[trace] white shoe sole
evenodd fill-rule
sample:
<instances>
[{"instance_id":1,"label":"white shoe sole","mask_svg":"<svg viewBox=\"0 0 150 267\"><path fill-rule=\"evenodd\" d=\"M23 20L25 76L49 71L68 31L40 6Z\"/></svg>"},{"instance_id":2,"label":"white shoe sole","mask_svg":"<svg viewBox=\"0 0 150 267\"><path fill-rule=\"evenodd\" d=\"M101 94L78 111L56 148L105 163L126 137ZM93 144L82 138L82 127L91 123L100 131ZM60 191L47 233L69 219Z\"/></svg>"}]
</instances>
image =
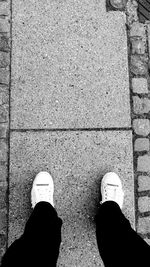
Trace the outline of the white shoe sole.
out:
<instances>
[{"instance_id":1,"label":"white shoe sole","mask_svg":"<svg viewBox=\"0 0 150 267\"><path fill-rule=\"evenodd\" d=\"M47 172L41 171L36 176L33 182L31 193L31 200L32 208L34 208L36 204L40 201L41 201L39 197L38 196L37 190L37 186L39 187L38 189L42 188L44 185L50 191L50 195L44 195L42 201L46 201L51 203L54 207L53 199L54 187L54 183L51 175Z\"/></svg>"},{"instance_id":2,"label":"white shoe sole","mask_svg":"<svg viewBox=\"0 0 150 267\"><path fill-rule=\"evenodd\" d=\"M101 203L105 203L104 202L109 200L109 199L108 197L108 200L105 200L105 189L107 185L110 186L114 186L118 188L117 191L118 189L117 198L113 201L117 202L121 209L122 209L124 197L124 193L122 188L122 184L121 180L117 174L113 172L108 172L110 173L106 173L103 178L101 184L101 191L102 199ZM114 199L110 199L111 200L112 200Z\"/></svg>"}]
</instances>

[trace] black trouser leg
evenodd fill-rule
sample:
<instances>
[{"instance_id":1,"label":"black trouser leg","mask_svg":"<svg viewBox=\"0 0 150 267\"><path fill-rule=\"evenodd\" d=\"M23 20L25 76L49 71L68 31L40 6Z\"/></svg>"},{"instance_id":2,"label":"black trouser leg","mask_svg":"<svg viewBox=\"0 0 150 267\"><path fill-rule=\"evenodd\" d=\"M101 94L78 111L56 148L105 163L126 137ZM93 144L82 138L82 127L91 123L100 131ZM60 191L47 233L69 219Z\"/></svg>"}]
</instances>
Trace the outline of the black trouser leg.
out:
<instances>
[{"instance_id":1,"label":"black trouser leg","mask_svg":"<svg viewBox=\"0 0 150 267\"><path fill-rule=\"evenodd\" d=\"M58 216L56 211L50 203L42 201L42 202L37 203L28 221L27 221L23 235L13 243L11 245L8 249L4 255L2 259L2 263L1 267L19 266L34 266L39 267L37 266L50 267L55 267L56 265L59 254L59 250L61 241L61 232L62 220Z\"/></svg>"},{"instance_id":2,"label":"black trouser leg","mask_svg":"<svg viewBox=\"0 0 150 267\"><path fill-rule=\"evenodd\" d=\"M105 267L123 267L144 266L142 267L148 266L147 263L149 263L150 255L150 247L131 227L129 220L126 219L120 208L118 204L112 201L108 201L100 205L97 215L95 216L96 228L96 233L97 243L100 255L104 263Z\"/></svg>"}]
</instances>

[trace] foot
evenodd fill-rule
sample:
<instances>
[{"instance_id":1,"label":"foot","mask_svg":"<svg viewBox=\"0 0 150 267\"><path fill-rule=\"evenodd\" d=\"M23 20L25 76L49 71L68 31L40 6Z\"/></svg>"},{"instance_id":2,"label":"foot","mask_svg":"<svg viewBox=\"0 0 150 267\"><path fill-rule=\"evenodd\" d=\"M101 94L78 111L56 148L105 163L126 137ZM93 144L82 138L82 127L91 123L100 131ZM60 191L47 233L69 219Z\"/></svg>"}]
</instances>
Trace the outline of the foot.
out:
<instances>
[{"instance_id":1,"label":"foot","mask_svg":"<svg viewBox=\"0 0 150 267\"><path fill-rule=\"evenodd\" d=\"M48 202L54 207L53 195L54 191L54 185L53 180L51 176L48 172L40 171L36 176L34 180L31 192L31 200L32 208L34 208L37 203L41 201L45 201Z\"/></svg>"},{"instance_id":2,"label":"foot","mask_svg":"<svg viewBox=\"0 0 150 267\"><path fill-rule=\"evenodd\" d=\"M122 189L122 185L121 181L119 177L116 173L112 172L108 172L110 173L106 173L103 178L101 183L101 187L102 201L99 203L103 203L107 201L114 201L120 206L121 210L123 206L124 194L124 193Z\"/></svg>"}]
</instances>

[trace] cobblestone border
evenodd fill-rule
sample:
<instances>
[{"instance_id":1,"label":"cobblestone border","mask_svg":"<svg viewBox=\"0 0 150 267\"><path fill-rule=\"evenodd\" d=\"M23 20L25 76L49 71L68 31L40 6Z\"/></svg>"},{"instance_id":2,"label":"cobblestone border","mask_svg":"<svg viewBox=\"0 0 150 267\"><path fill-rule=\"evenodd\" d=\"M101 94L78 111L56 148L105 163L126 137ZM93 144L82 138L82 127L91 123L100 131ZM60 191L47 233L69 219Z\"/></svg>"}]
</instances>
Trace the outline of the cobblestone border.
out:
<instances>
[{"instance_id":1,"label":"cobblestone border","mask_svg":"<svg viewBox=\"0 0 150 267\"><path fill-rule=\"evenodd\" d=\"M0 0L0 262L7 248L8 236L8 221L9 203L8 198L9 194L8 190L9 186L8 180L9 182L9 132L10 126L9 127L10 118L9 120L10 114L9 110L10 106L10 87L11 65L10 63L11 59L11 4L11 0Z\"/></svg>"},{"instance_id":2,"label":"cobblestone border","mask_svg":"<svg viewBox=\"0 0 150 267\"><path fill-rule=\"evenodd\" d=\"M133 135L133 156L135 188L135 210L136 230L141 237L150 245L150 21L146 21L145 23L140 23L138 15L138 3L134 0L107 0L107 7L108 11L111 10L125 11L126 15L126 25L128 41L128 48L129 70L130 89L131 111L131 119ZM126 1L125 9L119 7L124 7L125 2Z\"/></svg>"},{"instance_id":3,"label":"cobblestone border","mask_svg":"<svg viewBox=\"0 0 150 267\"><path fill-rule=\"evenodd\" d=\"M129 0L126 5L127 25L128 44L129 60L130 93L131 105L131 115L133 134L133 147L134 167L135 189L135 204L136 226L136 230L141 237L150 245L150 175L150 108L150 22L140 23L137 12L138 7L138 3L133 0Z\"/></svg>"}]
</instances>

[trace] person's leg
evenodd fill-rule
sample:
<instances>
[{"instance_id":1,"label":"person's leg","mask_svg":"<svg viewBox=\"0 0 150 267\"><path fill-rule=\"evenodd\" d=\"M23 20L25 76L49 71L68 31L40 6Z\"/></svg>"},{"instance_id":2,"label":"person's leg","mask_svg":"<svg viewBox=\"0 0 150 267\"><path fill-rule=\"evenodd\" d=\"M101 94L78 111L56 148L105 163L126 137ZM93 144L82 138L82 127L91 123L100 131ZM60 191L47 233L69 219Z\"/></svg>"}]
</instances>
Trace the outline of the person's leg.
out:
<instances>
[{"instance_id":1,"label":"person's leg","mask_svg":"<svg viewBox=\"0 0 150 267\"><path fill-rule=\"evenodd\" d=\"M106 267L116 267L147 266L147 260L149 259L150 251L150 247L131 227L129 220L127 220L122 212L124 197L124 192L122 186L122 182L120 178L115 172L110 172L105 174L101 182L101 191L102 199L100 207L96 216L95 215L96 227L96 233L98 248L102 259Z\"/></svg>"},{"instance_id":2,"label":"person's leg","mask_svg":"<svg viewBox=\"0 0 150 267\"><path fill-rule=\"evenodd\" d=\"M53 206L49 203L44 201L40 201L42 202L37 203L28 221L27 221L23 235L10 246L3 257L2 262L2 267L19 266L36 266L36 267L40 266L49 267L47 266L55 267L57 262L61 240L61 232L62 220L58 216L56 211Z\"/></svg>"},{"instance_id":3,"label":"person's leg","mask_svg":"<svg viewBox=\"0 0 150 267\"><path fill-rule=\"evenodd\" d=\"M137 266L135 267L141 266L145 267L149 261L150 253L150 247L131 227L129 220L126 219L119 206L116 202L112 201L107 201L100 205L98 212L95 217L96 227L96 235L99 252L102 259L104 263L105 267L130 267Z\"/></svg>"}]
</instances>

